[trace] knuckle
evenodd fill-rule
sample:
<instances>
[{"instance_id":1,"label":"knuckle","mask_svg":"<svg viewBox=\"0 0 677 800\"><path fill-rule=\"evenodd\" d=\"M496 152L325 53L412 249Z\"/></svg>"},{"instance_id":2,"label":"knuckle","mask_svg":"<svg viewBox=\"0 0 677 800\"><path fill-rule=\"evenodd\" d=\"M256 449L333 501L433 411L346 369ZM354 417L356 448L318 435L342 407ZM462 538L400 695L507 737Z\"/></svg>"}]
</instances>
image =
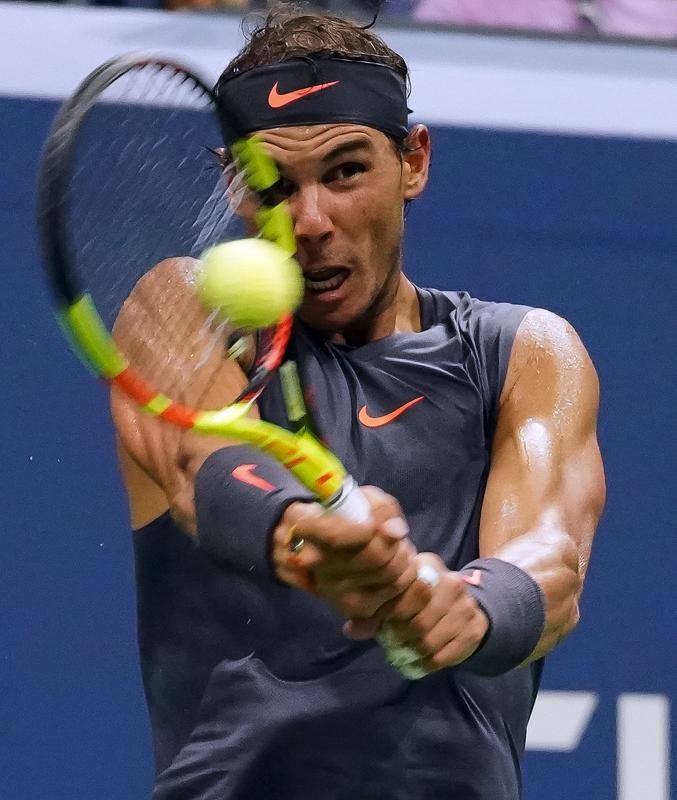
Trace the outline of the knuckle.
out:
<instances>
[{"instance_id":1,"label":"knuckle","mask_svg":"<svg viewBox=\"0 0 677 800\"><path fill-rule=\"evenodd\" d=\"M420 640L423 640L428 632L428 627L425 621L419 616L414 616L409 622L408 626L415 637Z\"/></svg>"},{"instance_id":2,"label":"knuckle","mask_svg":"<svg viewBox=\"0 0 677 800\"><path fill-rule=\"evenodd\" d=\"M417 649L425 656L434 655L436 650L435 643L432 639L432 637L428 634L419 639L417 645Z\"/></svg>"},{"instance_id":3,"label":"knuckle","mask_svg":"<svg viewBox=\"0 0 677 800\"><path fill-rule=\"evenodd\" d=\"M489 622L483 612L479 612L471 625L473 640L477 646L480 643L486 634L489 627Z\"/></svg>"},{"instance_id":4,"label":"knuckle","mask_svg":"<svg viewBox=\"0 0 677 800\"><path fill-rule=\"evenodd\" d=\"M377 487L369 485L361 487L372 507L372 511L377 512L384 520L392 516L401 516L402 512L400 504L396 498Z\"/></svg>"},{"instance_id":5,"label":"knuckle","mask_svg":"<svg viewBox=\"0 0 677 800\"><path fill-rule=\"evenodd\" d=\"M371 567L375 569L382 569L386 571L391 567L394 561L395 557L391 551L385 546L382 540L375 538L370 541L366 546L363 551L361 560L366 563Z\"/></svg>"},{"instance_id":6,"label":"knuckle","mask_svg":"<svg viewBox=\"0 0 677 800\"><path fill-rule=\"evenodd\" d=\"M339 540L340 536L336 525L328 525L326 528L316 534L318 541L323 544L331 548L335 548Z\"/></svg>"},{"instance_id":7,"label":"knuckle","mask_svg":"<svg viewBox=\"0 0 677 800\"><path fill-rule=\"evenodd\" d=\"M365 599L365 607L369 616L372 616L395 596L391 586L388 588L372 594L372 595Z\"/></svg>"},{"instance_id":8,"label":"knuckle","mask_svg":"<svg viewBox=\"0 0 677 800\"><path fill-rule=\"evenodd\" d=\"M389 496L380 488L373 486L364 486L360 488L369 503L373 515L381 515L385 504L387 503Z\"/></svg>"},{"instance_id":9,"label":"knuckle","mask_svg":"<svg viewBox=\"0 0 677 800\"><path fill-rule=\"evenodd\" d=\"M288 524L297 524L302 523L305 525L312 525L312 520L319 518L324 514L324 509L317 503L311 503L296 501L288 506L283 515L282 521Z\"/></svg>"},{"instance_id":10,"label":"knuckle","mask_svg":"<svg viewBox=\"0 0 677 800\"><path fill-rule=\"evenodd\" d=\"M467 594L464 583L457 573L449 572L442 576L442 585L447 596L451 599L457 599L463 595L466 596Z\"/></svg>"},{"instance_id":11,"label":"knuckle","mask_svg":"<svg viewBox=\"0 0 677 800\"><path fill-rule=\"evenodd\" d=\"M406 591L413 581L415 576L414 576L408 571L404 571L394 580L393 585L396 594L398 595Z\"/></svg>"},{"instance_id":12,"label":"knuckle","mask_svg":"<svg viewBox=\"0 0 677 800\"><path fill-rule=\"evenodd\" d=\"M467 622L470 623L480 624L483 614L479 606L473 598L469 596L463 604L463 611Z\"/></svg>"},{"instance_id":13,"label":"knuckle","mask_svg":"<svg viewBox=\"0 0 677 800\"><path fill-rule=\"evenodd\" d=\"M417 555L416 559L419 566L428 565L443 573L447 573L447 568L444 562L437 554L429 552L422 552Z\"/></svg>"},{"instance_id":14,"label":"knuckle","mask_svg":"<svg viewBox=\"0 0 677 800\"><path fill-rule=\"evenodd\" d=\"M433 595L432 586L422 581L418 580L413 584L412 589L415 600L420 604L425 605L432 599Z\"/></svg>"},{"instance_id":15,"label":"knuckle","mask_svg":"<svg viewBox=\"0 0 677 800\"><path fill-rule=\"evenodd\" d=\"M399 600L395 604L393 610L393 614L397 619L409 621L425 608L426 603L421 601L418 596L416 582L410 585Z\"/></svg>"},{"instance_id":16,"label":"knuckle","mask_svg":"<svg viewBox=\"0 0 677 800\"><path fill-rule=\"evenodd\" d=\"M392 607L387 619L396 625L408 620L411 616L408 606L404 601L397 601Z\"/></svg>"},{"instance_id":17,"label":"knuckle","mask_svg":"<svg viewBox=\"0 0 677 800\"><path fill-rule=\"evenodd\" d=\"M384 493L383 500L383 508L388 517L404 517L401 506L397 499L390 495Z\"/></svg>"}]
</instances>

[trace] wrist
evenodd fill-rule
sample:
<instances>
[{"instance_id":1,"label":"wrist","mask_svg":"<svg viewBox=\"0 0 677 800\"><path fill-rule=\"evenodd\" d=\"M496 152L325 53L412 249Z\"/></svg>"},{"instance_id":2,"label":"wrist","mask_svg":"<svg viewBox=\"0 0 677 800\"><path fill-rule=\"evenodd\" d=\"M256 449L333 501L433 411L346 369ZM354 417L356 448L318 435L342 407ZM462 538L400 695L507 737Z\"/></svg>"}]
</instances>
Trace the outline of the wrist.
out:
<instances>
[{"instance_id":1,"label":"wrist","mask_svg":"<svg viewBox=\"0 0 677 800\"><path fill-rule=\"evenodd\" d=\"M315 497L275 460L263 453L244 445L225 447L211 454L199 469L195 482L195 501L197 524L197 537L201 548L215 561L238 570L271 577L274 573L271 557L271 546L273 535L284 512L295 501L312 502Z\"/></svg>"},{"instance_id":2,"label":"wrist","mask_svg":"<svg viewBox=\"0 0 677 800\"><path fill-rule=\"evenodd\" d=\"M497 676L517 667L532 653L541 637L545 626L545 599L542 591L534 579L516 565L494 558L484 558L471 562L460 573L468 592L474 599L487 622L487 628L472 655L460 664L458 668L484 676Z\"/></svg>"}]
</instances>

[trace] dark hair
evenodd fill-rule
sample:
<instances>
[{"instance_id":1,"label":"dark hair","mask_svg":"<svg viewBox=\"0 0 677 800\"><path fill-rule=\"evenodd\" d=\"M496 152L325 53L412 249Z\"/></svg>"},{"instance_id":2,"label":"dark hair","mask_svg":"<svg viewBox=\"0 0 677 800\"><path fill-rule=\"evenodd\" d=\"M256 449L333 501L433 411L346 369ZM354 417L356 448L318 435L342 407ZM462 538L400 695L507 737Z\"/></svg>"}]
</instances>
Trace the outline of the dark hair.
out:
<instances>
[{"instance_id":1,"label":"dark hair","mask_svg":"<svg viewBox=\"0 0 677 800\"><path fill-rule=\"evenodd\" d=\"M242 49L228 65L220 77L217 85L235 75L255 67L272 65L291 58L322 54L351 59L374 61L394 68L409 85L408 69L405 60L373 32L350 21L333 15L304 13L299 7L286 4L274 7L264 18L254 19L253 27L244 31L248 41Z\"/></svg>"}]
</instances>

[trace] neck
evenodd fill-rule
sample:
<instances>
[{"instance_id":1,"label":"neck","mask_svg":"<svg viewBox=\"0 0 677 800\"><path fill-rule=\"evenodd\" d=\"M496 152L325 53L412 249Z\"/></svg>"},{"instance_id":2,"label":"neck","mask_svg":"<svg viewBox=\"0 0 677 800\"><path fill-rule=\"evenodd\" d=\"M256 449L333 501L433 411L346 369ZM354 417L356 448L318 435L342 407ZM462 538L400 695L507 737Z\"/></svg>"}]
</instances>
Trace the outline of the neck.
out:
<instances>
[{"instance_id":1,"label":"neck","mask_svg":"<svg viewBox=\"0 0 677 800\"><path fill-rule=\"evenodd\" d=\"M374 302L361 317L343 331L332 335L331 340L336 343L360 346L386 337L394 333L417 332L421 330L420 309L417 293L413 285L399 270L390 284L386 285Z\"/></svg>"}]
</instances>

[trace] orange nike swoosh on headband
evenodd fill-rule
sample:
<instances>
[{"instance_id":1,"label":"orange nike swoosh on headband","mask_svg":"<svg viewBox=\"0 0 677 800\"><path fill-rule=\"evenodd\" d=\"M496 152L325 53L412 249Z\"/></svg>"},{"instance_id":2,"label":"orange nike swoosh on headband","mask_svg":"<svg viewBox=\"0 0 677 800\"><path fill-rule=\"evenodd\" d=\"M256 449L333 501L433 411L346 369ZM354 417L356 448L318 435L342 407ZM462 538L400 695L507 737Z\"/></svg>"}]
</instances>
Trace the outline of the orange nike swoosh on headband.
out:
<instances>
[{"instance_id":1,"label":"orange nike swoosh on headband","mask_svg":"<svg viewBox=\"0 0 677 800\"><path fill-rule=\"evenodd\" d=\"M359 410L358 417L359 421L367 427L372 428L380 427L388 424L397 418L412 406L425 399L423 395L411 400L387 414L381 416L375 417L370 416L365 405Z\"/></svg>"},{"instance_id":2,"label":"orange nike swoosh on headband","mask_svg":"<svg viewBox=\"0 0 677 800\"><path fill-rule=\"evenodd\" d=\"M265 491L271 491L277 488L263 478L252 473L257 464L241 464L232 470L233 477L242 482L248 484Z\"/></svg>"},{"instance_id":3,"label":"orange nike swoosh on headband","mask_svg":"<svg viewBox=\"0 0 677 800\"><path fill-rule=\"evenodd\" d=\"M302 88L288 93L278 93L278 82L275 83L271 89L268 98L268 103L271 108L277 109L294 102L310 94L318 92L330 87L339 83L339 81L335 81L327 83Z\"/></svg>"}]
</instances>

